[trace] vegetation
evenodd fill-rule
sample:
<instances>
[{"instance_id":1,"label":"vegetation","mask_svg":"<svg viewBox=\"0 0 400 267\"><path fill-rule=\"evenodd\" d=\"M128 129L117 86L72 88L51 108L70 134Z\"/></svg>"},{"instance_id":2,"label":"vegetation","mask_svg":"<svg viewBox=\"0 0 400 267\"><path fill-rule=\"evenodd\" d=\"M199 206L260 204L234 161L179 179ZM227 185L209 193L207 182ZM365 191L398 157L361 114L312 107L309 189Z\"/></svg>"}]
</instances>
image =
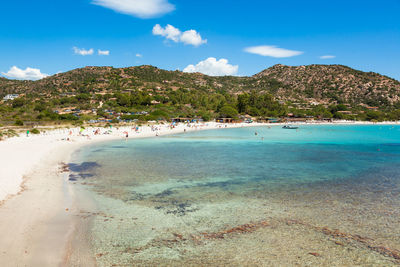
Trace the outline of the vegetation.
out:
<instances>
[{"instance_id":1,"label":"vegetation","mask_svg":"<svg viewBox=\"0 0 400 267\"><path fill-rule=\"evenodd\" d=\"M30 133L35 134L40 134L40 131L37 129L35 128L31 130Z\"/></svg>"},{"instance_id":2,"label":"vegetation","mask_svg":"<svg viewBox=\"0 0 400 267\"><path fill-rule=\"evenodd\" d=\"M366 73L338 65L317 65L294 67L276 65L252 77L212 77L196 73L185 73L177 71L166 71L150 66L133 67L120 69L109 67L89 67L55 75L38 81L17 81L0 78L0 97L10 94L21 94L17 99L0 102L0 123L6 125L31 126L36 124L53 123L57 124L67 122L80 125L84 122L95 122L116 123L122 121L170 120L175 117L200 118L206 121L221 117L239 119L241 115L249 115L256 118L305 117L376 121L400 119L400 82L375 73Z\"/></svg>"}]
</instances>

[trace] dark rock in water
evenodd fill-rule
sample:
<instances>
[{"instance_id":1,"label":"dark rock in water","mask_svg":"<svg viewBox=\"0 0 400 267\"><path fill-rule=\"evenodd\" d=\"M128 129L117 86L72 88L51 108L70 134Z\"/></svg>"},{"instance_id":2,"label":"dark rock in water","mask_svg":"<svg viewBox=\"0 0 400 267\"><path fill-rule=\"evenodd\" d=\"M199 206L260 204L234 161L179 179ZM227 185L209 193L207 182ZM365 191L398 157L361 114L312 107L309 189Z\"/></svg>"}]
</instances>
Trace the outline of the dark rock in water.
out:
<instances>
[{"instance_id":1,"label":"dark rock in water","mask_svg":"<svg viewBox=\"0 0 400 267\"><path fill-rule=\"evenodd\" d=\"M165 210L166 215L167 214L171 214L179 216L184 216L189 212L194 212L200 209L196 208L193 208L191 204L186 201L187 202L182 202L175 200L167 200L163 199L165 200L154 200L153 202L160 204L154 207L154 208L158 210Z\"/></svg>"},{"instance_id":2,"label":"dark rock in water","mask_svg":"<svg viewBox=\"0 0 400 267\"><path fill-rule=\"evenodd\" d=\"M125 146L112 146L111 148L121 149L126 148Z\"/></svg>"},{"instance_id":3,"label":"dark rock in water","mask_svg":"<svg viewBox=\"0 0 400 267\"><path fill-rule=\"evenodd\" d=\"M194 212L200 209L196 208L191 208L192 205L190 203L186 202L178 202L174 201L171 203L175 206L173 207L175 208L169 209L165 212L168 214L172 214L180 216L184 216L189 212Z\"/></svg>"},{"instance_id":4,"label":"dark rock in water","mask_svg":"<svg viewBox=\"0 0 400 267\"><path fill-rule=\"evenodd\" d=\"M69 171L72 172L69 176L69 181L76 181L79 179L85 179L90 178L94 176L94 174L88 172L100 166L98 163L94 162L84 162L80 164L70 163L69 165L68 163Z\"/></svg>"},{"instance_id":5,"label":"dark rock in water","mask_svg":"<svg viewBox=\"0 0 400 267\"><path fill-rule=\"evenodd\" d=\"M82 180L93 177L95 175L91 174L77 173L79 174L70 174L69 177L69 181L77 181L78 179L82 179Z\"/></svg>"},{"instance_id":6,"label":"dark rock in water","mask_svg":"<svg viewBox=\"0 0 400 267\"><path fill-rule=\"evenodd\" d=\"M86 173L81 173L80 172L79 177L83 179L90 178L94 176L94 174Z\"/></svg>"},{"instance_id":7,"label":"dark rock in water","mask_svg":"<svg viewBox=\"0 0 400 267\"><path fill-rule=\"evenodd\" d=\"M141 194L136 192L132 192L132 194L129 198L128 201L138 201L143 200L149 195L147 194Z\"/></svg>"},{"instance_id":8,"label":"dark rock in water","mask_svg":"<svg viewBox=\"0 0 400 267\"><path fill-rule=\"evenodd\" d=\"M69 181L77 181L78 176L73 174L70 174L69 177Z\"/></svg>"},{"instance_id":9,"label":"dark rock in water","mask_svg":"<svg viewBox=\"0 0 400 267\"><path fill-rule=\"evenodd\" d=\"M171 190L168 189L164 191L153 196L158 197L164 197L172 195L174 192Z\"/></svg>"},{"instance_id":10,"label":"dark rock in water","mask_svg":"<svg viewBox=\"0 0 400 267\"><path fill-rule=\"evenodd\" d=\"M101 166L98 163L94 162L84 162L80 164L70 163L68 164L69 168L70 171L75 172L81 172L90 171L96 168Z\"/></svg>"}]
</instances>

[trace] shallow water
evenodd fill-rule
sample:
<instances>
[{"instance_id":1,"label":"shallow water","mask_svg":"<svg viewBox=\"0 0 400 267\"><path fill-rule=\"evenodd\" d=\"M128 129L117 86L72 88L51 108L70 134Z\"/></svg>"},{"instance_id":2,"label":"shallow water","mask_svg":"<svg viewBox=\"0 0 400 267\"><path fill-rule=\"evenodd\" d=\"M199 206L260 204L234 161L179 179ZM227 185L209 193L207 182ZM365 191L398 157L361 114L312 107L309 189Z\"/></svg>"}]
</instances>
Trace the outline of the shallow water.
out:
<instances>
[{"instance_id":1,"label":"shallow water","mask_svg":"<svg viewBox=\"0 0 400 267\"><path fill-rule=\"evenodd\" d=\"M303 266L326 265L332 266L377 265L391 266L400 264L400 126L330 126L302 126L297 130L289 130L278 127L266 127L210 130L155 138L111 142L84 148L76 153L71 168L70 181L88 189L88 193L97 203L98 211L81 211L94 217L90 233L93 251L100 266L163 265L180 265L287 266L298 265Z\"/></svg>"}]
</instances>

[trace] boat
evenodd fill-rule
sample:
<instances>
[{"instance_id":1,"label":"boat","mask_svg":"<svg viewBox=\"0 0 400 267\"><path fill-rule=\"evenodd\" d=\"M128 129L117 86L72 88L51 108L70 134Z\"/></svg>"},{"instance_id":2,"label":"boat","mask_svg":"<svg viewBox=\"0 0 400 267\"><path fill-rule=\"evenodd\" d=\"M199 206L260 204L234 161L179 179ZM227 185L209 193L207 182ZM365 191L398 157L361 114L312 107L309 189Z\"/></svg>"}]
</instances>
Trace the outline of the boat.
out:
<instances>
[{"instance_id":1,"label":"boat","mask_svg":"<svg viewBox=\"0 0 400 267\"><path fill-rule=\"evenodd\" d=\"M286 129L297 129L300 127L289 125L285 125L281 128Z\"/></svg>"}]
</instances>

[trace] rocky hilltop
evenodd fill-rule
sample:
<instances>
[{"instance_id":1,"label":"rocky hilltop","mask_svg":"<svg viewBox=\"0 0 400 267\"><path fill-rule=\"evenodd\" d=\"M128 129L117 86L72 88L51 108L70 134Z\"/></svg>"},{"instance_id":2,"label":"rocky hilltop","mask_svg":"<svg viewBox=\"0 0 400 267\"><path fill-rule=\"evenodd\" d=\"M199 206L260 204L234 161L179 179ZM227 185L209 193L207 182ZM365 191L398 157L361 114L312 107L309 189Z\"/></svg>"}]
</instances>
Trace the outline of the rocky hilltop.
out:
<instances>
[{"instance_id":1,"label":"rocky hilltop","mask_svg":"<svg viewBox=\"0 0 400 267\"><path fill-rule=\"evenodd\" d=\"M79 92L100 93L112 93L116 91L137 90L145 91L149 90L161 93L166 90L174 90L183 89L191 91L196 90L224 93L234 95L245 92L257 91L259 93L268 92L281 102L330 103L345 103L351 105L364 105L381 107L395 105L400 101L400 83L396 80L376 73L359 71L342 65L320 65L298 66L294 67L282 65L276 65L250 77L213 77L197 73L185 73L178 71L167 71L151 66L143 66L124 68L102 67L86 67L54 75L38 81L17 81L0 78L0 96L13 93L35 93L55 96L61 94Z\"/></svg>"},{"instance_id":2,"label":"rocky hilltop","mask_svg":"<svg viewBox=\"0 0 400 267\"><path fill-rule=\"evenodd\" d=\"M325 101L342 100L343 102L359 104L359 103L370 104L378 106L385 105L391 105L400 101L400 85L399 81L393 79L373 72L364 72L340 65L314 65L293 67L281 65L276 65L255 75L254 79L274 79L285 85L279 90L278 95L285 97L301 99L313 98L319 100Z\"/></svg>"}]
</instances>

